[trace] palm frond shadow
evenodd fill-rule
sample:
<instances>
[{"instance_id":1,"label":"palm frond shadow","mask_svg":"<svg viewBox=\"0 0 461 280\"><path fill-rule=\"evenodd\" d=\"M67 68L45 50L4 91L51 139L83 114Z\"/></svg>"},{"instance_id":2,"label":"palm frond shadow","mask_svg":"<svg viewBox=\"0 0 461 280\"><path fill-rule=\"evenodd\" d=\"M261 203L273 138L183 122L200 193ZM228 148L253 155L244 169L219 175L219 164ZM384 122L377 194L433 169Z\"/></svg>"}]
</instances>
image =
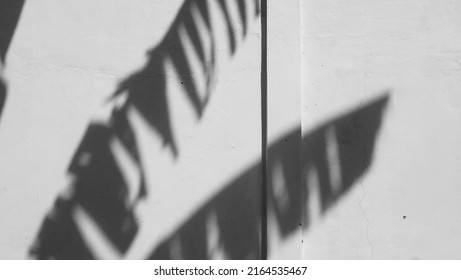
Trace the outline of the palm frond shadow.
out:
<instances>
[{"instance_id":1,"label":"palm frond shadow","mask_svg":"<svg viewBox=\"0 0 461 280\"><path fill-rule=\"evenodd\" d=\"M170 148L174 155L178 156L178 148L174 138L170 120L167 99L165 64L166 59L171 60L186 95L197 116L201 117L211 94L211 83L216 65L216 38L214 38L210 12L209 1L185 1L164 38L154 49L149 52L149 59L144 68L124 80L114 94L114 98L121 94L128 94L128 104L133 104L151 125L161 136L165 145ZM255 2L255 16L259 16L259 0L236 0L230 1L216 0L222 13L227 29L227 37L232 54L235 53L237 47L236 28L232 22L228 5L232 2L237 2L239 9L239 15L243 29L247 30L248 24L245 5ZM203 73L194 73L188 60L185 47L179 31L182 26L186 29L193 47L199 58ZM200 37L199 32L193 12L193 7L197 8L206 26L206 30L200 32L207 32L211 41L203 42ZM196 84L195 75L203 75L207 83L206 93L200 93ZM206 48L205 44L209 44L210 48Z\"/></svg>"},{"instance_id":2,"label":"palm frond shadow","mask_svg":"<svg viewBox=\"0 0 461 280\"><path fill-rule=\"evenodd\" d=\"M100 258L86 242L85 229L76 219L82 211L99 229L120 257L125 254L135 237L139 227L134 211L139 201L149 194L145 183L144 169L139 156L140 152L136 137L127 115L127 111L134 108L161 137L166 147L177 157L179 153L170 120L169 106L167 97L165 60L171 61L177 73L187 98L200 119L210 96L211 78L215 73L217 39L213 37L211 16L210 1L216 1L227 28L227 39L234 54L238 44L235 32L235 21L231 21L228 4L232 3L238 5L242 28L247 29L250 17L242 14L246 11L244 4L253 6L255 18L259 16L259 0L234 0L230 1L212 0L185 0L162 41L148 53L148 60L144 67L122 81L107 103L114 108L109 120L105 123L95 122L90 124L71 162L68 172L71 181L65 192L58 196L53 207L44 220L30 252L31 257L41 259L89 259ZM119 164L114 149L124 150L139 172L140 182L139 192L132 195L122 168ZM194 50L199 58L202 69L202 73L193 73L180 32L180 27L184 27ZM208 83L205 94L198 91L195 81L195 75L204 75ZM197 23L198 16L205 22L206 29L199 30ZM208 32L209 41L203 42L199 32ZM192 13L193 7L199 11L199 15ZM210 44L210 48L205 47L205 43Z\"/></svg>"},{"instance_id":3,"label":"palm frond shadow","mask_svg":"<svg viewBox=\"0 0 461 280\"><path fill-rule=\"evenodd\" d=\"M354 184L367 170L371 165L377 136L382 120L383 114L390 96L386 94L381 97L355 110L324 123L302 138L300 129L295 130L279 139L269 147L267 164L268 192L268 206L275 214L275 222L283 238L293 233L299 226L309 228L309 192L315 187L319 188L322 214L326 213ZM152 251L148 259L212 259L218 256L230 259L260 259L261 239L261 166L259 162L225 186L222 191L197 211L182 225ZM342 180L340 185L333 186L330 175L332 166L328 159L329 131L335 130L334 140L337 144L338 160ZM319 186L309 186L308 177L315 169L319 178Z\"/></svg>"}]
</instances>

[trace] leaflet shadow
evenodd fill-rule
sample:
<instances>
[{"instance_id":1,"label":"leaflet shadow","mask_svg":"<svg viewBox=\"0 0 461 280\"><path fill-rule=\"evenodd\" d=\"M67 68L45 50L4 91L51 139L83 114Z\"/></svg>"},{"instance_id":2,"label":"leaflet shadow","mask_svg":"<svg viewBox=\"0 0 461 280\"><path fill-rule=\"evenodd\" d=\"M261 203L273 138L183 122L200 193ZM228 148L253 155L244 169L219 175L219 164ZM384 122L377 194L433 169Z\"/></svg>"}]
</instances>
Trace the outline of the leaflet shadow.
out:
<instances>
[{"instance_id":1,"label":"leaflet shadow","mask_svg":"<svg viewBox=\"0 0 461 280\"><path fill-rule=\"evenodd\" d=\"M2 68L5 63L6 55L9 47L17 25L22 9L25 0L2 0L0 3L0 74L3 69ZM6 101L7 91L7 87L5 82L0 75L0 118Z\"/></svg>"},{"instance_id":2,"label":"leaflet shadow","mask_svg":"<svg viewBox=\"0 0 461 280\"><path fill-rule=\"evenodd\" d=\"M122 94L128 94L128 104L132 104L148 122L151 126L162 138L164 145L172 151L173 155L177 158L179 151L171 125L169 107L167 103L167 97L166 80L167 76L165 66L166 61L171 62L178 76L177 83L181 85L187 98L195 112L197 117L201 117L211 94L211 88L216 72L217 38L214 37L213 26L211 19L211 12L210 1L185 1L163 39L155 48L148 52L148 61L144 67L121 82L113 97L114 98ZM231 1L217 0L217 5L223 21L227 29L227 41L232 54L234 54L241 40L236 37L237 29L241 28L245 31L243 37L245 37L250 17L247 13L247 6L253 6L255 13L253 18L259 17L259 0L235 0ZM200 66L200 71L193 71L185 41L188 37L190 39L192 51L197 54ZM238 16L240 21L234 24L230 16L229 5L233 3L238 7ZM199 75L206 83L204 92L200 91L197 83ZM197 24L199 16L205 24L205 29L200 29ZM206 33L209 40L202 40L200 33ZM183 27L186 33L180 32ZM195 9L199 13L194 13Z\"/></svg>"},{"instance_id":3,"label":"leaflet shadow","mask_svg":"<svg viewBox=\"0 0 461 280\"><path fill-rule=\"evenodd\" d=\"M389 99L389 94L387 93L379 98L319 126L303 137L300 129L295 130L276 141L268 149L267 173L268 191L267 203L269 212L275 213L270 223L275 223L284 238L293 233L300 227L308 228L309 194L314 186L319 188L322 213L325 213L348 192L371 165L377 136L382 122L383 114ZM153 250L147 259L257 259L261 257L261 234L266 234L261 228L261 163L251 166L247 171L224 187L222 191L192 215L189 219ZM314 172L318 175L319 185L313 186L309 185L309 178Z\"/></svg>"},{"instance_id":4,"label":"leaflet shadow","mask_svg":"<svg viewBox=\"0 0 461 280\"><path fill-rule=\"evenodd\" d=\"M215 66L217 38L213 37L212 11L209 6L210 1L216 1L218 17L227 27L227 41L233 55L242 38L236 36L237 24L246 31L251 17L256 18L260 13L258 0L235 0L231 1L217 0L185 0L162 40L149 52L145 66L123 80L108 101L112 113L107 121L90 123L71 162L68 173L71 180L67 189L58 196L53 207L44 220L30 251L31 257L41 259L74 259L121 258L127 251L138 231L138 220L134 214L138 202L149 194L145 182L144 168L140 159L140 152L135 133L128 118L128 110L134 109L144 118L149 125L148 129L155 130L163 142L166 149L170 149L174 157L179 157L179 150L174 137L173 128L171 124L166 84L167 75L165 65L166 61L172 62L185 96L200 119L211 94L212 77L216 75ZM109 248L110 255L103 255L90 244L88 228ZM126 171L120 162L128 164L139 177L139 188L130 186L129 176L124 176ZM192 71L188 51L194 51L199 59L200 71ZM234 3L238 9L238 21L231 21L228 3ZM196 84L197 75L202 75L206 81L205 92L200 92ZM205 28L199 29L198 21L203 21ZM254 15L247 15L247 10L255 10ZM184 44L188 38L192 44ZM139 189L138 193L130 193L135 189ZM187 246L195 246L193 241ZM203 36L210 40L202 40Z\"/></svg>"},{"instance_id":5,"label":"leaflet shadow","mask_svg":"<svg viewBox=\"0 0 461 280\"><path fill-rule=\"evenodd\" d=\"M318 126L301 138L301 131L296 131L282 138L270 147L268 166L268 210L275 214L275 220L282 237L286 237L300 227L307 229L310 225L310 197L312 193L319 193L320 215L324 215L345 195L366 172L372 163L377 137L389 99L389 93L385 93L378 98L365 104L354 110Z\"/></svg>"}]
</instances>

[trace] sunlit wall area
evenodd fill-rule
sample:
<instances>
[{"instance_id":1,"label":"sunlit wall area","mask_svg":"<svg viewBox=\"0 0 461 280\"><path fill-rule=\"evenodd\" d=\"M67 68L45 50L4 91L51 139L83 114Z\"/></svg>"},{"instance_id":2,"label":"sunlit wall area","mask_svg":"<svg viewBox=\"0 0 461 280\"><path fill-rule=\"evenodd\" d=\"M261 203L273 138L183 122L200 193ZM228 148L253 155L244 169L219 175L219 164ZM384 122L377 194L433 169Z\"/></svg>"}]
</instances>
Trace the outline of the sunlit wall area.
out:
<instances>
[{"instance_id":1,"label":"sunlit wall area","mask_svg":"<svg viewBox=\"0 0 461 280\"><path fill-rule=\"evenodd\" d=\"M314 1L300 1L302 42L302 130L308 146L315 148L304 161L303 185L306 190L304 218L306 226L303 230L302 257L308 259L454 259L461 258L461 224L459 220L461 192L461 150L458 144L461 139L461 66L461 3L454 1Z\"/></svg>"}]
</instances>

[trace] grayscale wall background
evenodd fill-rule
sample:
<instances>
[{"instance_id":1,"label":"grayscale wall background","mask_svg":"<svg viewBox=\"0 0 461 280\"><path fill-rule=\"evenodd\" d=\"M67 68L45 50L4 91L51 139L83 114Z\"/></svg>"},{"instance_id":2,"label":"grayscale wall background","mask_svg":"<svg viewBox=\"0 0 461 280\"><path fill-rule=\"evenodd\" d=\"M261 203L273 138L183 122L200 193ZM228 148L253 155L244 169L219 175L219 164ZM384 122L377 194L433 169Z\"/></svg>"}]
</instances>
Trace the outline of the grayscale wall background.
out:
<instances>
[{"instance_id":1,"label":"grayscale wall background","mask_svg":"<svg viewBox=\"0 0 461 280\"><path fill-rule=\"evenodd\" d=\"M367 1L311 0L267 1L267 114L262 113L261 62L261 4L254 0L64 0L18 1L4 0L0 6L1 55L0 138L0 259L54 258L191 259L260 259L262 248L267 248L267 259L459 259L461 255L461 174L461 10L461 2L449 0ZM267 161L262 162L262 117L267 119ZM266 181L267 193L260 187Z\"/></svg>"}]
</instances>

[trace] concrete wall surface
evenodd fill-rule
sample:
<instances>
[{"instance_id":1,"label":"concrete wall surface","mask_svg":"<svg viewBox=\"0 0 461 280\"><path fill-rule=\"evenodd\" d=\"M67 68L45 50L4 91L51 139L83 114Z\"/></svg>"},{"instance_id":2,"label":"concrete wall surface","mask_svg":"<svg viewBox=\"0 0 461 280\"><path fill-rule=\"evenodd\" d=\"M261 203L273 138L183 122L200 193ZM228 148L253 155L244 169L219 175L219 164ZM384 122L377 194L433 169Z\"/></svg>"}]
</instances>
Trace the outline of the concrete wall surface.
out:
<instances>
[{"instance_id":1,"label":"concrete wall surface","mask_svg":"<svg viewBox=\"0 0 461 280\"><path fill-rule=\"evenodd\" d=\"M8 90L0 126L0 259L49 258L259 258L260 182L261 175L257 165L261 156L260 99L260 37L259 4L255 1L136 1L128 0L106 1L71 1L48 0L25 2L5 60L4 75ZM246 218L240 226L247 231L239 231L236 225L244 214ZM240 196L248 197L234 201Z\"/></svg>"},{"instance_id":2,"label":"concrete wall surface","mask_svg":"<svg viewBox=\"0 0 461 280\"><path fill-rule=\"evenodd\" d=\"M260 259L279 259L457 259L461 257L461 222L459 218L461 190L461 94L461 2L452 0L365 1L313 0L289 1L267 0L267 18L262 18L260 0L67 0L3 0L0 9L0 259ZM267 75L262 67L266 53ZM267 81L267 93L261 84ZM267 38L267 49L261 42Z\"/></svg>"},{"instance_id":3,"label":"concrete wall surface","mask_svg":"<svg viewBox=\"0 0 461 280\"><path fill-rule=\"evenodd\" d=\"M307 187L306 204L309 210L303 219L310 224L303 231L302 257L308 259L459 259L461 255L461 224L459 220L461 192L461 149L458 144L461 139L461 4L457 1L392 1L314 1L300 1L302 40L302 124L303 136L320 137L314 141L326 143L322 149L315 151L315 156L308 159L308 174L304 174L304 183Z\"/></svg>"}]
</instances>

